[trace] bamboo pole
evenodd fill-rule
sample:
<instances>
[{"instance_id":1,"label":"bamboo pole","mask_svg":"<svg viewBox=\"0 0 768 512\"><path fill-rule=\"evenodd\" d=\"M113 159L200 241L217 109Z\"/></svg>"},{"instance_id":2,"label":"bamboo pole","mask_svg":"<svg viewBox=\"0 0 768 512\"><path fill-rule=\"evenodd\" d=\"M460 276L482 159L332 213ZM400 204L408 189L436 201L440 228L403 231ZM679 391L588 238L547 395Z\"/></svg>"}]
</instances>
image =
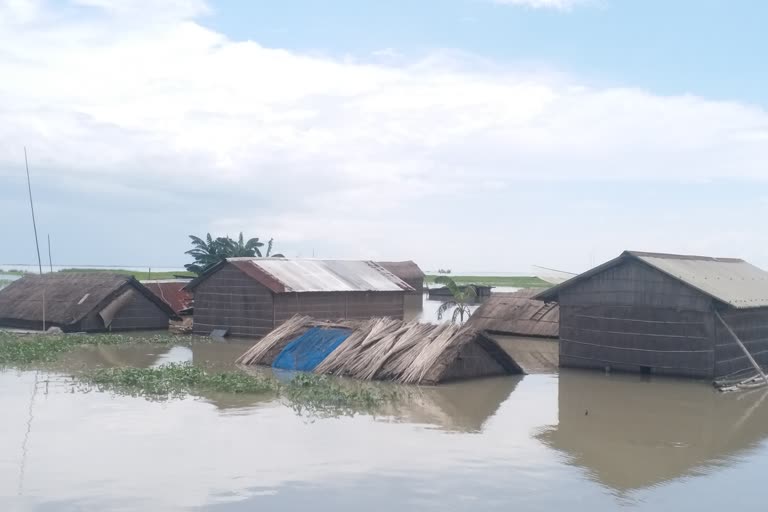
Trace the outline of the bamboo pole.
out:
<instances>
[{"instance_id":1,"label":"bamboo pole","mask_svg":"<svg viewBox=\"0 0 768 512\"><path fill-rule=\"evenodd\" d=\"M768 378L742 342L736 334L720 315L719 311L715 310L715 314L716 316L736 342L743 351L750 362L761 377L767 386L768 384Z\"/></svg>"}]
</instances>

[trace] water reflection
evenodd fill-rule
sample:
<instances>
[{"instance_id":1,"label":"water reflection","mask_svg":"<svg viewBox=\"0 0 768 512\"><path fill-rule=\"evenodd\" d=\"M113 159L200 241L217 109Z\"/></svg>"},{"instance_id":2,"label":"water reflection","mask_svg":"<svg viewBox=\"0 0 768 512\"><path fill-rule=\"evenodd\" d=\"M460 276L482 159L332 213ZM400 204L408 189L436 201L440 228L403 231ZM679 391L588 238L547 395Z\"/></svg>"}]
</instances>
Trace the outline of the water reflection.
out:
<instances>
[{"instance_id":1,"label":"water reflection","mask_svg":"<svg viewBox=\"0 0 768 512\"><path fill-rule=\"evenodd\" d=\"M566 454L569 464L586 469L590 478L621 493L654 486L688 476L704 475L734 464L759 445L768 435L768 390L756 390L749 393L722 394L701 382L687 380L653 379L624 375L603 375L592 372L560 371L558 391L558 425L539 434L538 438L547 445Z\"/></svg>"}]
</instances>

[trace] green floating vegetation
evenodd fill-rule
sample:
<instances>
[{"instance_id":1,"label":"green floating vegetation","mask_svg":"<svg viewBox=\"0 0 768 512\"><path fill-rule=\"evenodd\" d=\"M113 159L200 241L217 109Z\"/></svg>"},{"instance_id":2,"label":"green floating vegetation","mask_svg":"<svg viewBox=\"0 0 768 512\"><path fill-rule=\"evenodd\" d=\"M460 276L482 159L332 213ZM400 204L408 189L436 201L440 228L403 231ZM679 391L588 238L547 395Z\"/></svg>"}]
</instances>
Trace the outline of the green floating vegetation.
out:
<instances>
[{"instance_id":1,"label":"green floating vegetation","mask_svg":"<svg viewBox=\"0 0 768 512\"><path fill-rule=\"evenodd\" d=\"M300 373L285 385L281 387L282 394L292 408L299 414L308 413L315 415L326 415L330 416L351 415L357 412L374 412L385 403L392 402L400 398L400 394L395 391L386 391L382 387L362 382L343 381L331 376Z\"/></svg>"},{"instance_id":2,"label":"green floating vegetation","mask_svg":"<svg viewBox=\"0 0 768 512\"><path fill-rule=\"evenodd\" d=\"M273 377L254 375L241 371L213 372L189 363L171 363L150 369L126 367L104 368L86 371L76 376L81 382L100 391L108 391L130 396L138 396L158 400L173 398L182 398L189 395L203 396L207 393L261 394L270 393L280 397L298 413L325 416L351 415L361 411L372 412L385 403L399 397L398 393L383 391L375 386L358 383L345 382L333 377L308 374L298 374L284 383Z\"/></svg>"},{"instance_id":3,"label":"green floating vegetation","mask_svg":"<svg viewBox=\"0 0 768 512\"><path fill-rule=\"evenodd\" d=\"M274 379L250 375L243 372L228 372L214 373L188 363L171 363L159 367L149 368L118 367L97 369L84 372L78 377L86 383L93 385L100 391L113 391L134 396L142 396L159 398L182 397L192 393L198 393L206 391L236 393L262 393L278 390L278 382Z\"/></svg>"},{"instance_id":4,"label":"green floating vegetation","mask_svg":"<svg viewBox=\"0 0 768 512\"><path fill-rule=\"evenodd\" d=\"M447 275L458 285L466 285L471 284L485 286L498 286L524 288L546 288L553 285L535 276L477 276L455 275ZM424 280L431 285L435 283L435 279L440 275L427 275Z\"/></svg>"},{"instance_id":5,"label":"green floating vegetation","mask_svg":"<svg viewBox=\"0 0 768 512\"><path fill-rule=\"evenodd\" d=\"M158 344L179 343L184 341L184 337L165 333L148 335L144 334L113 334L109 333L99 334L29 334L22 335L5 331L0 331L0 366L21 366L39 363L48 363L55 362L60 355L85 345L116 345L128 343L149 343Z\"/></svg>"}]
</instances>

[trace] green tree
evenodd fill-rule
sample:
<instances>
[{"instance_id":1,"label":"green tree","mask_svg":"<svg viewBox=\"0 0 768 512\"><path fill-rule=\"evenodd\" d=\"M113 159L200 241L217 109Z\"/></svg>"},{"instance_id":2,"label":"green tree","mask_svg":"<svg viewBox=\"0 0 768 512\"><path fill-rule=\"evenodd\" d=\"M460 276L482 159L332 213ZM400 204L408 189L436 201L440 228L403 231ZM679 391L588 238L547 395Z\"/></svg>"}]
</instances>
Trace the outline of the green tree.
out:
<instances>
[{"instance_id":1,"label":"green tree","mask_svg":"<svg viewBox=\"0 0 768 512\"><path fill-rule=\"evenodd\" d=\"M184 265L188 271L200 274L210 267L227 258L234 257L263 257L261 250L264 245L258 237L245 240L242 231L236 241L227 236L214 238L208 232L205 239L193 235L189 235L192 242L193 248L184 253L193 257L194 263ZM271 254L273 246L273 239L270 239L267 244L266 257L285 257L281 254Z\"/></svg>"},{"instance_id":2,"label":"green tree","mask_svg":"<svg viewBox=\"0 0 768 512\"><path fill-rule=\"evenodd\" d=\"M438 321L442 319L446 312L452 308L455 308L452 315L451 322L463 324L466 316L467 320L471 314L470 303L474 301L477 296L476 288L472 285L468 285L462 288L457 285L450 277L443 275L435 278L435 283L442 284L448 288L452 295L452 299L442 303L438 309L437 314Z\"/></svg>"}]
</instances>

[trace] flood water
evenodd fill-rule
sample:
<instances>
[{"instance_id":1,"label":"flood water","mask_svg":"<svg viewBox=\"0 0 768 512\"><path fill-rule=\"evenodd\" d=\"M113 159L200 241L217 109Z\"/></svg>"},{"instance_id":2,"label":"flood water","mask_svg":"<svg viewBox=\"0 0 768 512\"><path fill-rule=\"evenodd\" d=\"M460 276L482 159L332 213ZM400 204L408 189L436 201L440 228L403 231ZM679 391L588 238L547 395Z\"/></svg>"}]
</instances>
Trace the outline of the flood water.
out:
<instances>
[{"instance_id":1,"label":"flood water","mask_svg":"<svg viewBox=\"0 0 768 512\"><path fill-rule=\"evenodd\" d=\"M0 510L86 511L119 510L193 510L230 511L315 509L332 511L453 510L691 510L764 509L761 486L768 467L768 402L765 390L721 395L704 382L572 371L557 375L496 378L415 389L379 414L330 417L301 414L272 396L221 395L159 401L78 389L65 375L68 365L104 366L123 365L148 367L176 360L225 367L248 345L244 343L199 343L173 346L134 345L85 348L65 358L61 370L37 371L0 370Z\"/></svg>"}]
</instances>

